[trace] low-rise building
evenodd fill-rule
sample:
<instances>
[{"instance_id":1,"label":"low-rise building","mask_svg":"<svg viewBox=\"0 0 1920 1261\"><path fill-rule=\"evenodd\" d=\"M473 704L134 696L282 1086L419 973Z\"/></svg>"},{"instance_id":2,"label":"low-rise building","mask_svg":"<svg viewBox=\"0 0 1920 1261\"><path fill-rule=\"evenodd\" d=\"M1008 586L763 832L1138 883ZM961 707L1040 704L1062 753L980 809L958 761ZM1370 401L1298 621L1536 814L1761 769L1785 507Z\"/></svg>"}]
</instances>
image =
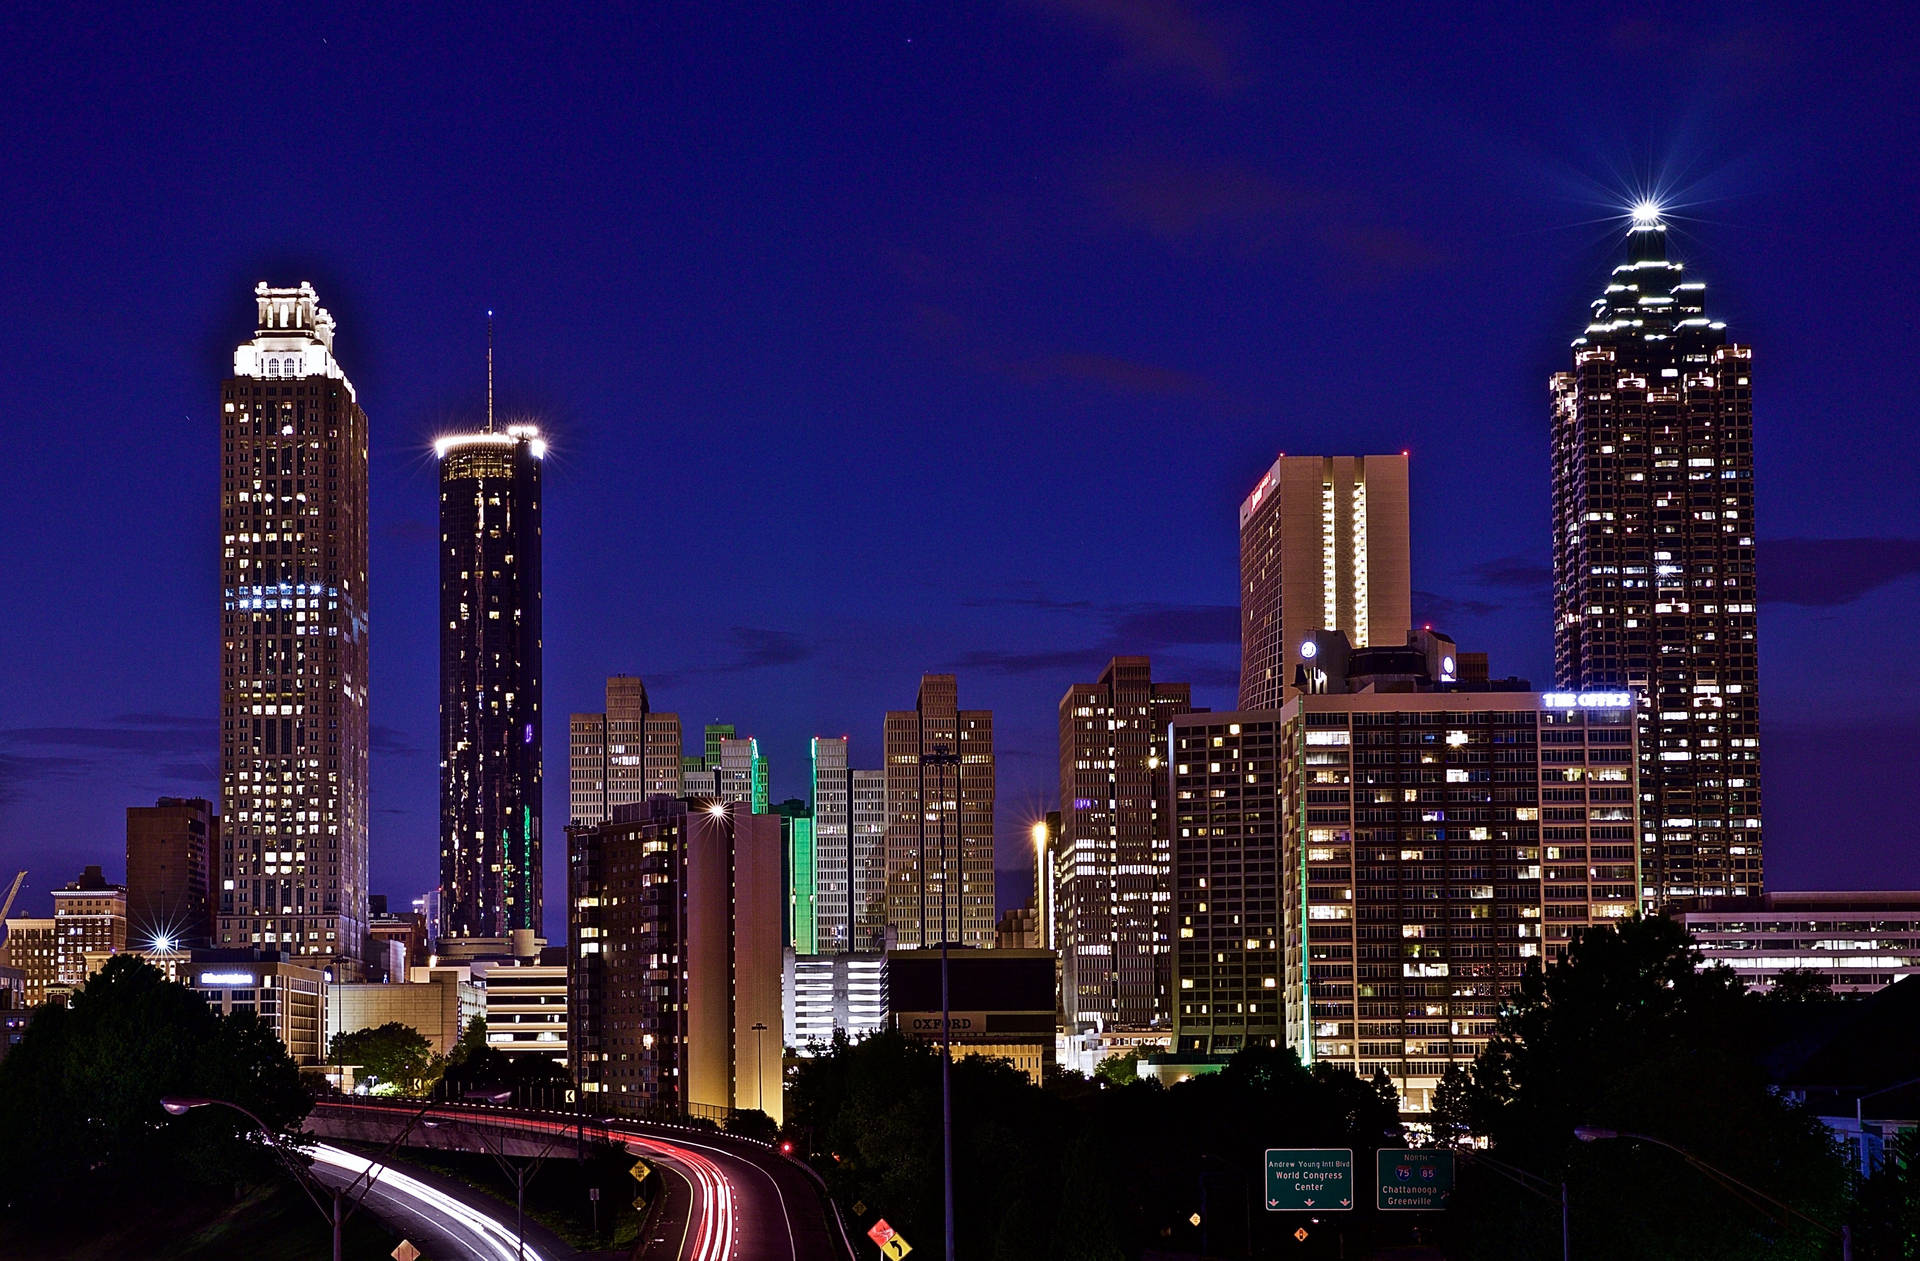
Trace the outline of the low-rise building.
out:
<instances>
[{"instance_id":1,"label":"low-rise building","mask_svg":"<svg viewBox=\"0 0 1920 1261\"><path fill-rule=\"evenodd\" d=\"M471 965L472 980L480 995L486 1022L488 1046L509 1055L537 1054L547 1056L564 1066L568 1052L568 978L566 965L508 960L478 961Z\"/></svg>"},{"instance_id":2,"label":"low-rise building","mask_svg":"<svg viewBox=\"0 0 1920 1261\"><path fill-rule=\"evenodd\" d=\"M1695 937L1706 964L1728 964L1750 988L1769 990L1784 971L1811 971L1823 977L1837 994L1869 994L1920 972L1920 891L1789 892L1683 900L1670 905L1666 911Z\"/></svg>"},{"instance_id":3,"label":"low-rise building","mask_svg":"<svg viewBox=\"0 0 1920 1261\"><path fill-rule=\"evenodd\" d=\"M417 982L331 984L327 989L327 1018L325 1036L329 1045L333 1037L395 1022L406 1025L426 1037L435 1055L447 1055L458 1041L466 1018L483 1007L478 991L459 968L421 969L424 978Z\"/></svg>"},{"instance_id":4,"label":"low-rise building","mask_svg":"<svg viewBox=\"0 0 1920 1261\"><path fill-rule=\"evenodd\" d=\"M89 953L105 957L126 950L128 942L127 900L125 887L107 882L100 867L89 865L76 880L53 892L57 981L53 996L67 995L84 985L90 974L87 959Z\"/></svg>"},{"instance_id":5,"label":"low-rise building","mask_svg":"<svg viewBox=\"0 0 1920 1261\"><path fill-rule=\"evenodd\" d=\"M785 1045L801 1056L809 1056L839 1033L856 1040L886 1026L889 1007L886 955L878 953L797 954L789 950L785 955L782 991Z\"/></svg>"},{"instance_id":6,"label":"low-rise building","mask_svg":"<svg viewBox=\"0 0 1920 1261\"><path fill-rule=\"evenodd\" d=\"M279 952L247 949L193 950L190 986L202 995L213 1010L225 1016L244 1011L256 1014L274 1030L296 1064L303 1068L316 1068L324 1062L327 974L319 968L288 962Z\"/></svg>"},{"instance_id":7,"label":"low-rise building","mask_svg":"<svg viewBox=\"0 0 1920 1261\"><path fill-rule=\"evenodd\" d=\"M23 974L25 1003L29 1007L36 1007L47 1001L59 981L55 920L49 917L22 917L5 920L5 941L0 946L0 965L17 969Z\"/></svg>"},{"instance_id":8,"label":"low-rise building","mask_svg":"<svg viewBox=\"0 0 1920 1261\"><path fill-rule=\"evenodd\" d=\"M1045 950L983 950L955 947L948 951L947 1013L954 1057L981 1056L1006 1060L1039 1085L1055 1051L1055 954ZM941 950L899 950L887 952L888 987L893 1024L907 1036L938 1045L942 1036Z\"/></svg>"}]
</instances>

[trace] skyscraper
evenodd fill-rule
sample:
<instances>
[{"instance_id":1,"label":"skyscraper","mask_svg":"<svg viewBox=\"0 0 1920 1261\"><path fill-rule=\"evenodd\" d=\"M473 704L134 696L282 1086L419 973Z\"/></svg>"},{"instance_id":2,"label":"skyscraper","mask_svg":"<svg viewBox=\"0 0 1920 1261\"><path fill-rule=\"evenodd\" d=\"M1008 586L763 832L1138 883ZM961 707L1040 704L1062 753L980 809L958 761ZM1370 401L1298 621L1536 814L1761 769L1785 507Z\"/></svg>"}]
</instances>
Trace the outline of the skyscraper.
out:
<instances>
[{"instance_id":1,"label":"skyscraper","mask_svg":"<svg viewBox=\"0 0 1920 1261\"><path fill-rule=\"evenodd\" d=\"M844 737L815 737L811 743L814 822L817 949L820 953L875 949L875 930L884 930L884 892L885 772L849 767L849 739Z\"/></svg>"},{"instance_id":2,"label":"skyscraper","mask_svg":"<svg viewBox=\"0 0 1920 1261\"><path fill-rule=\"evenodd\" d=\"M126 838L128 938L134 948L164 950L208 944L212 929L210 906L211 847L218 844L218 818L208 800L164 797L153 806L127 808Z\"/></svg>"},{"instance_id":3,"label":"skyscraper","mask_svg":"<svg viewBox=\"0 0 1920 1261\"><path fill-rule=\"evenodd\" d=\"M726 806L659 798L621 807L599 826L569 828L570 1060L594 1107L625 1115L684 1115L688 1109L761 1109L777 1120L782 1117L782 929L781 824L775 816L754 814L746 803Z\"/></svg>"},{"instance_id":4,"label":"skyscraper","mask_svg":"<svg viewBox=\"0 0 1920 1261\"><path fill-rule=\"evenodd\" d=\"M992 948L995 933L994 856L995 769L991 710L958 710L956 677L947 673L923 675L914 711L890 711L885 719L887 924L903 948L931 947L943 938L969 947Z\"/></svg>"},{"instance_id":5,"label":"skyscraper","mask_svg":"<svg viewBox=\"0 0 1920 1261\"><path fill-rule=\"evenodd\" d=\"M441 877L448 937L504 938L514 929L542 930L541 467L546 446L535 426L519 424L495 433L490 411L486 431L441 437L434 445L440 464Z\"/></svg>"},{"instance_id":6,"label":"skyscraper","mask_svg":"<svg viewBox=\"0 0 1920 1261\"><path fill-rule=\"evenodd\" d=\"M617 805L641 803L653 796L681 796L682 729L678 714L652 712L643 680L627 674L607 678L604 713L576 713L570 716L570 785L569 818L573 825L591 825L607 821Z\"/></svg>"},{"instance_id":7,"label":"skyscraper","mask_svg":"<svg viewBox=\"0 0 1920 1261\"><path fill-rule=\"evenodd\" d=\"M263 283L256 287L257 333L235 351L233 376L222 384L222 679L220 888L215 930L221 946L276 948L297 956L337 959L340 980L356 976L368 917L368 437L366 416L334 353L334 322L309 284L277 289Z\"/></svg>"},{"instance_id":8,"label":"skyscraper","mask_svg":"<svg viewBox=\"0 0 1920 1261\"><path fill-rule=\"evenodd\" d=\"M1186 715L1173 719L1174 899L1174 1051L1183 1055L1225 1055L1250 1045L1287 1045L1305 1061L1339 1063L1365 1078L1384 1070L1414 1110L1425 1110L1448 1065L1465 1066L1480 1052L1530 960L1551 963L1583 928L1629 915L1636 907L1633 716L1629 693L1533 693L1518 683L1461 685L1438 680L1451 641L1424 633L1403 647L1354 650L1327 633L1317 658L1345 661L1317 693L1299 693L1278 711Z\"/></svg>"},{"instance_id":9,"label":"skyscraper","mask_svg":"<svg viewBox=\"0 0 1920 1261\"><path fill-rule=\"evenodd\" d=\"M1582 336L1573 341L1573 368L1551 378L1556 675L1569 690L1629 688L1638 693L1643 900L1650 908L1682 895L1758 895L1762 882L1750 353L1705 314L1704 286L1667 257L1666 225L1652 206L1641 207L1627 239L1626 261L1615 268Z\"/></svg>"},{"instance_id":10,"label":"skyscraper","mask_svg":"<svg viewBox=\"0 0 1920 1261\"><path fill-rule=\"evenodd\" d=\"M1239 702L1241 710L1279 707L1301 662L1299 646L1315 629L1341 629L1355 646L1401 643L1411 626L1410 545L1407 456L1279 456L1243 503L1239 515L1240 527L1243 658Z\"/></svg>"},{"instance_id":11,"label":"skyscraper","mask_svg":"<svg viewBox=\"0 0 1920 1261\"><path fill-rule=\"evenodd\" d=\"M1095 683L1072 685L1058 704L1062 843L1068 848L1067 875L1056 892L1057 937L1062 957L1062 1011L1069 1028L1091 1021L1101 1029L1147 1029L1166 1020L1170 927L1170 845L1166 737L1169 720L1192 709L1188 683L1154 683L1146 657L1115 657Z\"/></svg>"}]
</instances>

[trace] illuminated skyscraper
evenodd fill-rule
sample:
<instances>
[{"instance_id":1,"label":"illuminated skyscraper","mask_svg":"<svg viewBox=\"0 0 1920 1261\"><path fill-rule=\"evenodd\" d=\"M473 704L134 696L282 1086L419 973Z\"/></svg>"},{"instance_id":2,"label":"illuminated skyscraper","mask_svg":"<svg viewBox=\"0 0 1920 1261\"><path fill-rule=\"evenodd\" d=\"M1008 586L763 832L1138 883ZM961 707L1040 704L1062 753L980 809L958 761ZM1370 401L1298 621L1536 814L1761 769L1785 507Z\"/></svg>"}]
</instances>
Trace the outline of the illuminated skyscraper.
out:
<instances>
[{"instance_id":1,"label":"illuminated skyscraper","mask_svg":"<svg viewBox=\"0 0 1920 1261\"><path fill-rule=\"evenodd\" d=\"M440 464L441 879L448 937L503 938L516 928L542 931L541 468L546 446L535 426L516 423L497 433L490 419L486 431L440 437L434 445Z\"/></svg>"},{"instance_id":2,"label":"illuminated skyscraper","mask_svg":"<svg viewBox=\"0 0 1920 1261\"><path fill-rule=\"evenodd\" d=\"M1170 819L1166 757L1168 723L1191 709L1189 684L1152 682L1147 657L1115 657L1096 683L1071 686L1058 705L1062 844L1070 851L1054 903L1062 968L1061 1010L1070 1028L1089 1021L1101 1029L1146 1029L1166 1023L1171 910Z\"/></svg>"},{"instance_id":3,"label":"illuminated skyscraper","mask_svg":"<svg viewBox=\"0 0 1920 1261\"><path fill-rule=\"evenodd\" d=\"M1758 895L1762 884L1750 353L1705 314L1704 285L1667 258L1666 226L1655 207L1643 206L1627 239L1627 260L1614 269L1583 335L1573 342L1573 369L1552 376L1556 677L1568 690L1630 688L1638 694L1643 898L1649 908L1683 895Z\"/></svg>"},{"instance_id":4,"label":"illuminated skyscraper","mask_svg":"<svg viewBox=\"0 0 1920 1261\"><path fill-rule=\"evenodd\" d=\"M276 948L294 955L339 959L337 977L349 980L359 966L367 919L368 789L367 418L334 353L334 323L310 284L275 289L257 286L257 331L235 351L233 376L222 384L222 686L219 884L215 931L220 946Z\"/></svg>"},{"instance_id":5,"label":"illuminated skyscraper","mask_svg":"<svg viewBox=\"0 0 1920 1261\"><path fill-rule=\"evenodd\" d=\"M887 926L895 931L900 948L937 945L944 931L949 942L990 949L995 941L994 832L995 776L991 710L959 711L956 679L950 674L923 675L914 711L889 711L885 721Z\"/></svg>"},{"instance_id":6,"label":"illuminated skyscraper","mask_svg":"<svg viewBox=\"0 0 1920 1261\"><path fill-rule=\"evenodd\" d=\"M1411 626L1410 547L1407 456L1403 455L1279 457L1240 507L1240 524L1243 658L1239 702L1241 710L1275 708L1284 702L1300 662L1299 647L1315 629L1342 630L1356 647L1374 644L1400 645Z\"/></svg>"}]
</instances>

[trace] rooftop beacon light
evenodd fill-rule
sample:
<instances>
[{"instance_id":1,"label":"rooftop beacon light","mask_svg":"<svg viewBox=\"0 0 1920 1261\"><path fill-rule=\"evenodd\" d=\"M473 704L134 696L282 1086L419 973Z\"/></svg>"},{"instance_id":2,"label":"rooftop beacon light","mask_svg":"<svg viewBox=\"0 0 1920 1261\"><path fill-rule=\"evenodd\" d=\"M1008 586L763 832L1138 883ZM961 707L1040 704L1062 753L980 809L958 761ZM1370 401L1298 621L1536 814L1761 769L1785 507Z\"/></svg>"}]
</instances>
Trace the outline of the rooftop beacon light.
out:
<instances>
[{"instance_id":1,"label":"rooftop beacon light","mask_svg":"<svg viewBox=\"0 0 1920 1261\"><path fill-rule=\"evenodd\" d=\"M1642 198L1634 203L1630 210L1633 225L1635 229L1648 229L1663 226L1662 208L1659 202L1651 198Z\"/></svg>"}]
</instances>

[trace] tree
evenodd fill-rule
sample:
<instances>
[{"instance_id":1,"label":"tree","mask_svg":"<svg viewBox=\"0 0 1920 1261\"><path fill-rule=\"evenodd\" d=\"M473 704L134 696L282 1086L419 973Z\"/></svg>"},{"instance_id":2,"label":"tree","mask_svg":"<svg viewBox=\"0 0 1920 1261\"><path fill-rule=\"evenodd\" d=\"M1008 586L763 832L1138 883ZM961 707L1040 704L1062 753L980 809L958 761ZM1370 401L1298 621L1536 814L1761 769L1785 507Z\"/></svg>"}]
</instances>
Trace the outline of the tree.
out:
<instances>
[{"instance_id":1,"label":"tree","mask_svg":"<svg viewBox=\"0 0 1920 1261\"><path fill-rule=\"evenodd\" d=\"M1920 1258L1920 1129L1903 1131L1888 1146L1884 1159L1860 1189L1854 1254L1863 1261L1915 1261Z\"/></svg>"},{"instance_id":2,"label":"tree","mask_svg":"<svg viewBox=\"0 0 1920 1261\"><path fill-rule=\"evenodd\" d=\"M484 1016L477 1015L470 1018L462 1029L458 1039L448 1055L449 1066L461 1065L472 1055L488 1049L487 1036L487 1023Z\"/></svg>"},{"instance_id":3,"label":"tree","mask_svg":"<svg viewBox=\"0 0 1920 1261\"><path fill-rule=\"evenodd\" d=\"M334 1035L330 1043L329 1060L335 1065L356 1065L364 1070L364 1076L375 1083L392 1087L399 1094L417 1097L424 1096L445 1069L445 1061L433 1054L431 1044L419 1031L401 1022L393 1021L378 1026Z\"/></svg>"},{"instance_id":4,"label":"tree","mask_svg":"<svg viewBox=\"0 0 1920 1261\"><path fill-rule=\"evenodd\" d=\"M1793 968L1781 971L1776 977L1774 983L1762 996L1762 1000L1770 1006L1785 1007L1797 1007L1841 1001L1834 991L1827 975L1814 969Z\"/></svg>"},{"instance_id":5,"label":"tree","mask_svg":"<svg viewBox=\"0 0 1920 1261\"><path fill-rule=\"evenodd\" d=\"M1473 1131L1491 1138L1493 1154L1511 1164L1570 1181L1576 1234L1605 1232L1622 1255L1726 1259L1819 1257L1828 1246L1825 1237L1799 1224L1788 1229L1727 1193L1663 1147L1621 1140L1578 1143L1576 1125L1642 1133L1675 1145L1821 1221L1836 1224L1844 1211L1846 1174L1832 1137L1814 1116L1774 1093L1758 1062L1755 1031L1764 1012L1728 968L1700 968L1700 954L1682 926L1657 916L1587 930L1549 968L1532 967L1503 1011L1494 1036L1475 1065L1470 1091L1455 1091L1448 1108L1457 1110L1465 1092ZM1528 1211L1510 1195L1476 1206L1469 1188L1453 1224L1477 1221L1482 1230L1469 1249L1474 1256L1530 1255L1541 1246L1501 1204Z\"/></svg>"},{"instance_id":6,"label":"tree","mask_svg":"<svg viewBox=\"0 0 1920 1261\"><path fill-rule=\"evenodd\" d=\"M1121 1051L1117 1051L1103 1058L1095 1067L1095 1076L1107 1084L1117 1086L1129 1085L1139 1080L1137 1066L1143 1054L1137 1047Z\"/></svg>"},{"instance_id":7,"label":"tree","mask_svg":"<svg viewBox=\"0 0 1920 1261\"><path fill-rule=\"evenodd\" d=\"M159 1108L163 1096L201 1096L226 1100L251 1110L284 1139L292 1141L311 1104L296 1067L272 1029L251 1014L217 1015L200 995L169 980L136 955L115 956L64 1006L39 1008L22 1040L0 1065L0 1200L21 1216L51 1219L63 1213L94 1211L99 1204L137 1205L154 1201L187 1183L218 1186L277 1177L275 1157L257 1142L251 1122L226 1108L203 1108L173 1119Z\"/></svg>"}]
</instances>

